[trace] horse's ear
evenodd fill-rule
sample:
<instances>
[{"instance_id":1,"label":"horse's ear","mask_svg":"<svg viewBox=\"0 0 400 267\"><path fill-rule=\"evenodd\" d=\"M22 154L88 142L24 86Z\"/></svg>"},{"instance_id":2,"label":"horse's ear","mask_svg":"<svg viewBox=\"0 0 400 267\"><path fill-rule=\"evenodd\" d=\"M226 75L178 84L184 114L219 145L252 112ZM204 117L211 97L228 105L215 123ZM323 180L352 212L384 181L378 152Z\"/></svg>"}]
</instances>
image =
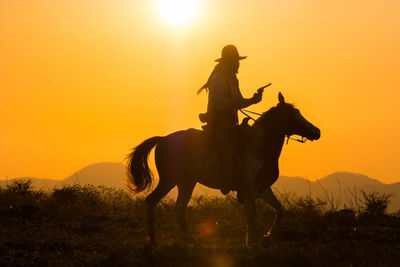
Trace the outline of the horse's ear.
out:
<instances>
[{"instance_id":1,"label":"horse's ear","mask_svg":"<svg viewBox=\"0 0 400 267\"><path fill-rule=\"evenodd\" d=\"M280 93L282 92L279 92L278 97L280 103L284 104L285 102L285 100L282 94Z\"/></svg>"}]
</instances>

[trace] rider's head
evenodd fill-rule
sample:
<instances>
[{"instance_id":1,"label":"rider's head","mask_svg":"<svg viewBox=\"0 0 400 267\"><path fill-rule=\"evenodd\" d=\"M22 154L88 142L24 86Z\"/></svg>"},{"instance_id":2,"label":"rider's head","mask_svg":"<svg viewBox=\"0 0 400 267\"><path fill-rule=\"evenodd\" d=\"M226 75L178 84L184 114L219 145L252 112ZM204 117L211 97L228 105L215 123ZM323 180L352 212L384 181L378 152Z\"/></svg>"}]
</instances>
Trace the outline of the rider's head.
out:
<instances>
[{"instance_id":1,"label":"rider's head","mask_svg":"<svg viewBox=\"0 0 400 267\"><path fill-rule=\"evenodd\" d=\"M238 73L239 65L240 65L239 61L246 58L246 56L240 56L237 49L234 45L227 45L222 49L221 58L214 60L217 62L219 62L225 65L235 73Z\"/></svg>"}]
</instances>

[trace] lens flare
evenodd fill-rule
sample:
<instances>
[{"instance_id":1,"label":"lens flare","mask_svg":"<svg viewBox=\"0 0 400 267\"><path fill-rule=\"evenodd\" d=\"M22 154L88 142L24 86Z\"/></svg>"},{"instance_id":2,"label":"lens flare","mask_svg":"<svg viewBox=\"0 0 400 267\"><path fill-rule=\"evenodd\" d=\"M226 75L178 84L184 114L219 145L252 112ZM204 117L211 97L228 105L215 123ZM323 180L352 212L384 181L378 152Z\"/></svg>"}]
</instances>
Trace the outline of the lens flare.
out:
<instances>
[{"instance_id":1,"label":"lens flare","mask_svg":"<svg viewBox=\"0 0 400 267\"><path fill-rule=\"evenodd\" d=\"M218 227L218 223L211 220L204 220L197 225L196 230L199 236L211 236L216 234Z\"/></svg>"}]
</instances>

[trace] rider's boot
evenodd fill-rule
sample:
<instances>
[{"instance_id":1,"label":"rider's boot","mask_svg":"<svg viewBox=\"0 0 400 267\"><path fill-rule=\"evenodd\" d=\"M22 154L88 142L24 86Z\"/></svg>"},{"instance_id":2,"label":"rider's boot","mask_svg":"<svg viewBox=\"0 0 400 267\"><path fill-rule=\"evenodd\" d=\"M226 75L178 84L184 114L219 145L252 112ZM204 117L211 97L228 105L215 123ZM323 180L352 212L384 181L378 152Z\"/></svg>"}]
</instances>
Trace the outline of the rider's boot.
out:
<instances>
[{"instance_id":1,"label":"rider's boot","mask_svg":"<svg viewBox=\"0 0 400 267\"><path fill-rule=\"evenodd\" d=\"M221 193L225 195L229 193L230 192L232 188L233 178L233 169L232 162L229 157L227 160L225 160L223 165L224 167L223 179L221 187Z\"/></svg>"},{"instance_id":2,"label":"rider's boot","mask_svg":"<svg viewBox=\"0 0 400 267\"><path fill-rule=\"evenodd\" d=\"M227 195L231 190L229 183L229 181L225 181L221 187L221 192L223 195Z\"/></svg>"}]
</instances>

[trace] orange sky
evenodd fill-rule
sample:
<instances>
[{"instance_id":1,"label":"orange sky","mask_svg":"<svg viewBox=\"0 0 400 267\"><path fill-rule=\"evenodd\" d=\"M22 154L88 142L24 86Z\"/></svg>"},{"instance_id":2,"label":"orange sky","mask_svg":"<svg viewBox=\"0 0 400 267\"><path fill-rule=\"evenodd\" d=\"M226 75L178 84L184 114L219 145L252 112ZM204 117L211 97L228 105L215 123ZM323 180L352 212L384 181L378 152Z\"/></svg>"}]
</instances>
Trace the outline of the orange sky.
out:
<instances>
[{"instance_id":1,"label":"orange sky","mask_svg":"<svg viewBox=\"0 0 400 267\"><path fill-rule=\"evenodd\" d=\"M180 129L200 126L197 115L206 109L207 95L196 96L196 91L207 79L223 46L230 43L235 44L241 54L249 56L241 65L239 78L243 95L249 97L261 85L272 82L273 86L265 92L263 101L251 109L262 113L277 102L277 92L282 91L287 101L295 103L306 118L321 129L322 137L319 141L303 144L292 142L284 148L280 163L281 175L302 176L314 180L335 171L349 171L362 173L389 183L400 182L400 166L398 158L400 147L400 121L398 108L400 97L400 2L395 0L368 1L330 0L323 1L285 0L218 0L198 1L201 7L196 18L184 27L172 27L162 19L157 11L157 1L119 1L71 0L27 1L1 0L0 8L0 179L24 176L62 179L88 164L103 161L122 162L129 150L148 137L167 134Z\"/></svg>"}]
</instances>

